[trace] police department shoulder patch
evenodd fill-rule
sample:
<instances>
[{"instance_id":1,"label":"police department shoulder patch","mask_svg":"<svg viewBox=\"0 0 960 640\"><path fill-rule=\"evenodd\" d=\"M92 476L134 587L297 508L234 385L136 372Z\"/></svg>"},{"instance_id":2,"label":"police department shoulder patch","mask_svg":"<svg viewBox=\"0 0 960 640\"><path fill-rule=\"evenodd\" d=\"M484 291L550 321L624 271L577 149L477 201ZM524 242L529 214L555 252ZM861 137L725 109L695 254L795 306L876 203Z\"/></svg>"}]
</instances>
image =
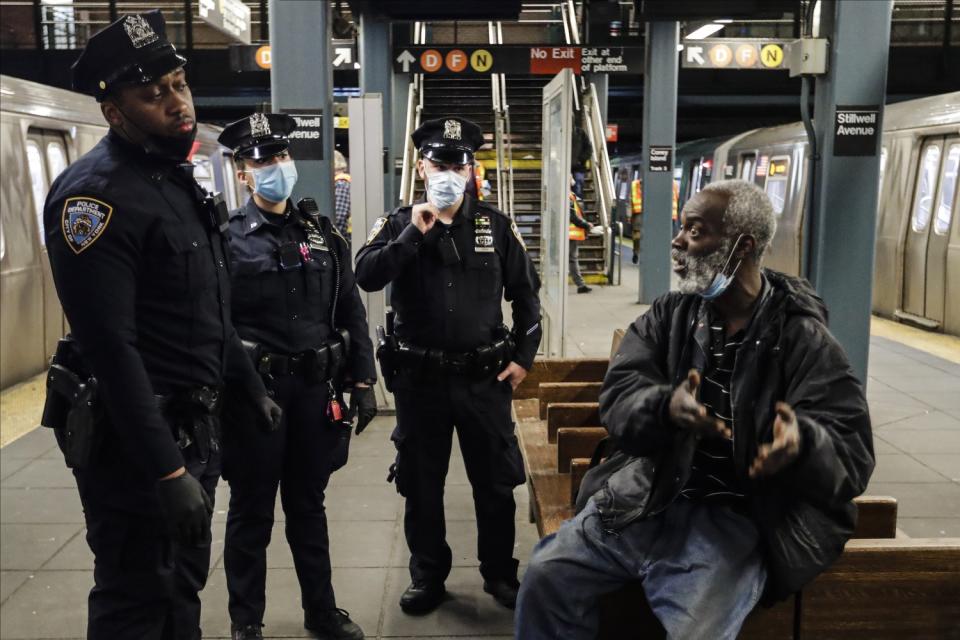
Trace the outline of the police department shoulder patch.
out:
<instances>
[{"instance_id":1,"label":"police department shoulder patch","mask_svg":"<svg viewBox=\"0 0 960 640\"><path fill-rule=\"evenodd\" d=\"M68 198L64 204L61 220L61 226L64 237L69 247L77 254L90 247L104 232L111 218L113 207L95 198L83 196Z\"/></svg>"},{"instance_id":2,"label":"police department shoulder patch","mask_svg":"<svg viewBox=\"0 0 960 640\"><path fill-rule=\"evenodd\" d=\"M366 240L366 244L371 243L377 236L385 225L387 221L387 217L379 217L375 222Z\"/></svg>"},{"instance_id":3,"label":"police department shoulder patch","mask_svg":"<svg viewBox=\"0 0 960 640\"><path fill-rule=\"evenodd\" d=\"M525 252L526 248L524 240L519 230L516 225L515 221L511 219L510 225L513 233L515 237Z\"/></svg>"}]
</instances>

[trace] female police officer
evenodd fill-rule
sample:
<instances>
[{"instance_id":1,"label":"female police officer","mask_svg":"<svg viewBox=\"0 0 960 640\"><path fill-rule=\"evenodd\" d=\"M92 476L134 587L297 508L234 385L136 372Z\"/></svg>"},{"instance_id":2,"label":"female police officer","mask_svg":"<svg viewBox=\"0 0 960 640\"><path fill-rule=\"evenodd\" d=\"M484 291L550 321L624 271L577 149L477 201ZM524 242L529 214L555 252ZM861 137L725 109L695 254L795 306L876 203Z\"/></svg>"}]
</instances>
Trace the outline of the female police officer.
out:
<instances>
[{"instance_id":1,"label":"female police officer","mask_svg":"<svg viewBox=\"0 0 960 640\"><path fill-rule=\"evenodd\" d=\"M351 406L360 413L357 426L358 435L376 414L376 403L370 386L376 376L365 314L351 267L349 246L326 217L319 216L312 199L293 206L289 199L298 175L288 152L288 134L297 126L288 114L256 114L228 125L218 140L234 150L238 178L253 192L244 207L231 213L230 227L232 266L233 320L267 386L286 413L278 431L265 433L241 409L224 441L224 475L231 487L224 556L233 640L260 639L265 603L266 552L274 522L274 506L278 484L286 519L286 531L301 589L306 628L325 638L363 638L362 630L336 605L332 587L324 493L330 474L346 462L350 426L340 403L341 380L352 380Z\"/></svg>"}]
</instances>

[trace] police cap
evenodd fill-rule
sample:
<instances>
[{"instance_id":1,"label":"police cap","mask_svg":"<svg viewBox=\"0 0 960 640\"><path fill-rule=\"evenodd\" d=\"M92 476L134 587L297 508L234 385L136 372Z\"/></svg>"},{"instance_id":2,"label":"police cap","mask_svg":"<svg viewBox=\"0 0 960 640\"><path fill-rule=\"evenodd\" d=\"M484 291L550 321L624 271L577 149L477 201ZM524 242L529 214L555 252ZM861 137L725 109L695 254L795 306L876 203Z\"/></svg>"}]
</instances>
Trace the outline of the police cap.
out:
<instances>
[{"instance_id":1,"label":"police cap","mask_svg":"<svg viewBox=\"0 0 960 640\"><path fill-rule=\"evenodd\" d=\"M91 37L82 53L71 68L73 88L102 101L114 86L126 84L146 84L184 65L186 60L166 38L164 18L158 9L141 14L125 15Z\"/></svg>"},{"instance_id":2,"label":"police cap","mask_svg":"<svg viewBox=\"0 0 960 640\"><path fill-rule=\"evenodd\" d=\"M262 159L268 158L287 150L289 146L289 135L297 126L294 118L286 114L273 114L256 113L227 125L218 138L221 144L232 149L235 157L241 158Z\"/></svg>"},{"instance_id":3,"label":"police cap","mask_svg":"<svg viewBox=\"0 0 960 640\"><path fill-rule=\"evenodd\" d=\"M457 117L449 117L425 121L413 133L411 137L422 156L437 162L463 165L472 163L474 152L484 144L483 133L479 126L472 121Z\"/></svg>"}]
</instances>

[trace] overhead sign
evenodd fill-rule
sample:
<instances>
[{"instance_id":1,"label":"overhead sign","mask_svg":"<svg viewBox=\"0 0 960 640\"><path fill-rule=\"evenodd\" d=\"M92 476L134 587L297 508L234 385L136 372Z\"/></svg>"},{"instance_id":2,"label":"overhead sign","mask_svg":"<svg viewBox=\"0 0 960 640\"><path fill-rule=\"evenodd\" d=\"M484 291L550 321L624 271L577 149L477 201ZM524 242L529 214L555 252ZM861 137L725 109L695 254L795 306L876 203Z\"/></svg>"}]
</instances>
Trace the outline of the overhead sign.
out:
<instances>
[{"instance_id":1,"label":"overhead sign","mask_svg":"<svg viewBox=\"0 0 960 640\"><path fill-rule=\"evenodd\" d=\"M251 9L241 0L199 0L198 7L198 17L205 22L219 31L246 44L251 43Z\"/></svg>"},{"instance_id":2,"label":"overhead sign","mask_svg":"<svg viewBox=\"0 0 960 640\"><path fill-rule=\"evenodd\" d=\"M271 47L268 43L263 45L231 45L230 52L231 70L236 71L261 71L270 69L272 60L271 53ZM331 62L334 70L348 70L359 69L360 65L357 59L356 46L353 40L346 39L342 40L333 40L331 48L332 55Z\"/></svg>"},{"instance_id":3,"label":"overhead sign","mask_svg":"<svg viewBox=\"0 0 960 640\"><path fill-rule=\"evenodd\" d=\"M872 156L876 154L878 137L880 129L879 122L879 109L878 105L860 106L846 106L836 105L833 152L835 156Z\"/></svg>"},{"instance_id":4,"label":"overhead sign","mask_svg":"<svg viewBox=\"0 0 960 640\"><path fill-rule=\"evenodd\" d=\"M323 113L321 109L287 109L283 112L290 115L297 121L297 128L288 135L290 142L289 151L295 160L323 160Z\"/></svg>"},{"instance_id":5,"label":"overhead sign","mask_svg":"<svg viewBox=\"0 0 960 640\"><path fill-rule=\"evenodd\" d=\"M554 75L565 69L571 69L575 74L588 73L643 73L643 49L639 47L594 47L560 46L475 45L455 47L407 47L394 50L394 71L401 73L417 73L447 75L473 75L493 73L506 73L544 75Z\"/></svg>"},{"instance_id":6,"label":"overhead sign","mask_svg":"<svg viewBox=\"0 0 960 640\"><path fill-rule=\"evenodd\" d=\"M685 41L682 54L682 68L711 69L756 70L786 70L784 63L784 51L787 41L746 38L709 38L707 39Z\"/></svg>"},{"instance_id":7,"label":"overhead sign","mask_svg":"<svg viewBox=\"0 0 960 640\"><path fill-rule=\"evenodd\" d=\"M672 155L673 150L672 146L659 146L651 145L649 148L648 167L650 172L672 172L673 168Z\"/></svg>"}]
</instances>

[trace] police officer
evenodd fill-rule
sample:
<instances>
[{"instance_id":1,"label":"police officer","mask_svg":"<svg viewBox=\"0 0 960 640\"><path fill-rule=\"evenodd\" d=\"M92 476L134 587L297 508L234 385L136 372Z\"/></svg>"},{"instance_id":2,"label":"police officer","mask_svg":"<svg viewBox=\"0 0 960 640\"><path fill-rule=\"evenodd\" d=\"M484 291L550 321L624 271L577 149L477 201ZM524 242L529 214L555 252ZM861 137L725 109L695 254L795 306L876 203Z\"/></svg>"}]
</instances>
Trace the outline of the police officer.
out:
<instances>
[{"instance_id":1,"label":"police officer","mask_svg":"<svg viewBox=\"0 0 960 640\"><path fill-rule=\"evenodd\" d=\"M407 613L425 613L437 607L445 597L444 582L451 568L451 551L445 540L443 492L455 427L474 496L478 530L478 552L485 590L505 606L513 608L517 591L517 560L512 557L515 533L513 488L526 480L511 417L512 390L523 380L533 361L540 339L539 281L518 230L508 216L465 193L476 149L484 143L480 127L466 119L451 117L424 122L411 136L421 155L416 167L426 186L426 201L397 208L375 224L357 258L357 280L368 291L383 289L390 282L395 336L384 342L381 370L395 394L398 425L392 437L398 450L394 471L398 490L406 499L404 522L412 581L399 602ZM502 326L502 297L513 303L513 333Z\"/></svg>"},{"instance_id":2,"label":"police officer","mask_svg":"<svg viewBox=\"0 0 960 640\"><path fill-rule=\"evenodd\" d=\"M165 23L159 10L141 15L126 15L92 37L72 69L74 88L96 97L111 131L90 151L63 172L52 186L44 208L45 237L56 287L83 365L97 379L97 398L92 442L85 458L67 457L74 469L87 526L87 541L95 557L94 584L89 596L89 639L200 639L200 591L206 582L210 556L210 519L219 468L218 420L219 388L226 377L242 388L264 429L279 421L279 412L247 358L229 317L229 281L225 251L226 207L216 207L192 177L192 165L186 162L196 131L194 110L183 67L185 60L165 38ZM75 434L59 425L57 440L68 445Z\"/></svg>"},{"instance_id":3,"label":"police officer","mask_svg":"<svg viewBox=\"0 0 960 640\"><path fill-rule=\"evenodd\" d=\"M284 410L284 420L277 432L265 433L256 428L255 415L241 403L231 403L234 430L224 436L224 475L231 487L224 556L233 640L259 639L265 607L266 552L274 522L274 508L278 485L286 520L286 532L299 580L306 627L323 638L363 638L363 633L344 610L337 608L332 584L324 494L331 473L346 463L350 431L346 408L341 406L343 385L352 385L350 413L360 412L355 433L360 434L377 412L372 387L376 374L366 317L352 269L349 245L327 217L322 217L309 200L293 205L289 199L297 179L296 166L289 153L289 135L297 126L290 115L257 113L226 126L218 140L234 151L238 181L246 185L252 194L244 206L230 214L230 244L232 259L233 320L268 388Z\"/></svg>"}]
</instances>

